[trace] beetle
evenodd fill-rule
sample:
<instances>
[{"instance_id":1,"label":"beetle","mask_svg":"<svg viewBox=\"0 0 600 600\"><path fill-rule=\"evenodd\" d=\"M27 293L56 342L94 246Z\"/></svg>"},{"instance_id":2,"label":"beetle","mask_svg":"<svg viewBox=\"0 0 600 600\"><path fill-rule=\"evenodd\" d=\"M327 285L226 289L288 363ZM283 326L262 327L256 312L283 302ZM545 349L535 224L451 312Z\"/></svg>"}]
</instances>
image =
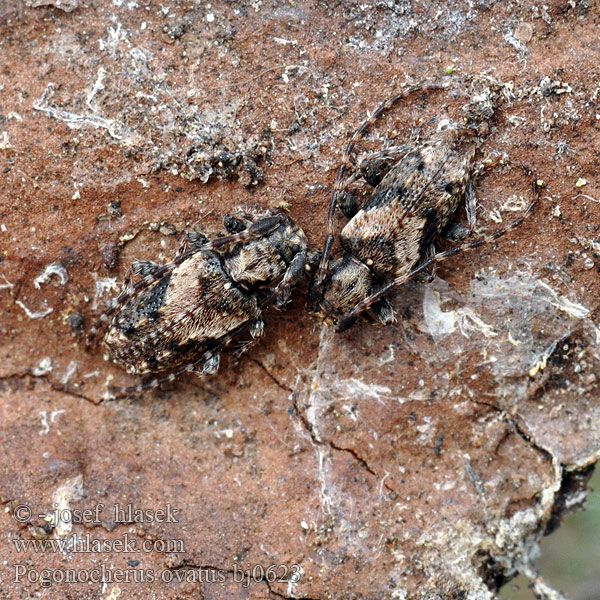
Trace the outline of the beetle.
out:
<instances>
[{"instance_id":1,"label":"beetle","mask_svg":"<svg viewBox=\"0 0 600 600\"><path fill-rule=\"evenodd\" d=\"M440 262L459 252L495 240L520 224L533 208L535 199L521 217L494 233L478 240L468 241L436 254L433 243L438 235L454 241L462 241L473 231L475 223L475 198L472 181L474 156L480 144L480 135L485 133L494 110L494 87L486 84L463 108L463 122L444 126L428 139L385 148L368 156L357 168L352 166L351 157L355 144L386 111L416 90L445 88L443 84L431 83L413 86L387 100L357 129L347 146L335 182L328 213L327 234L318 271L309 289L307 304L308 311L339 333L350 326L359 314L366 310L382 324L387 325L395 320L392 307L385 295L392 289L413 278L435 262ZM340 257L329 261L333 238L334 211L337 206L349 220L338 237L344 254ZM360 209L347 187L360 178L374 188ZM465 227L453 219L461 204L466 205L469 226ZM354 171L345 179L346 172L350 167Z\"/></svg>"},{"instance_id":2,"label":"beetle","mask_svg":"<svg viewBox=\"0 0 600 600\"><path fill-rule=\"evenodd\" d=\"M219 366L219 351L247 329L254 340L263 334L262 310L271 303L281 308L290 298L291 290L310 265L306 238L301 228L288 216L282 213L245 213L238 215L227 215L223 222L227 235L211 241L200 233L190 233L172 262L162 265L149 261L135 261L131 266L127 282L119 295L90 331L88 344L104 323L109 323L102 342L106 352L105 357L135 375L159 375L150 382L127 388L115 388L123 392L136 391L157 386L164 381L172 381L183 372L194 372L202 376L215 374ZM133 284L133 275L141 278Z\"/></svg>"}]
</instances>

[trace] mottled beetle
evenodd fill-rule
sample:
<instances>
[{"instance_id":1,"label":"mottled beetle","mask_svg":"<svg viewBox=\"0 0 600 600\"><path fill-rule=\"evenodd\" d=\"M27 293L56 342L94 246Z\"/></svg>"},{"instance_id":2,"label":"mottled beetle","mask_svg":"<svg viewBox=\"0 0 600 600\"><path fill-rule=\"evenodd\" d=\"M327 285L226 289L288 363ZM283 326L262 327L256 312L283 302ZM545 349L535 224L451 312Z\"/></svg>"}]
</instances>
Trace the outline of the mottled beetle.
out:
<instances>
[{"instance_id":1,"label":"mottled beetle","mask_svg":"<svg viewBox=\"0 0 600 600\"><path fill-rule=\"evenodd\" d=\"M454 241L462 240L473 231L475 223L475 199L471 182L474 156L493 111L493 95L489 84L465 106L463 123L448 126L438 131L429 140L390 147L370 155L344 180L346 172L351 166L351 156L356 143L382 114L410 94L423 89L441 89L446 85L433 83L411 87L382 104L356 131L347 146L334 185L328 216L327 235L318 271L309 289L307 304L308 311L319 318L337 332L346 329L361 312L368 309L373 317L385 325L394 321L393 310L385 295L393 288L411 279L435 262L441 261L467 248L473 248L496 239L518 225L534 206L535 199L520 218L488 236L461 244L436 254L433 245L435 237L440 235ZM333 238L333 222L336 205L350 219L339 235L344 254L339 258L329 261ZM372 186L373 191L360 210L348 186L360 177ZM458 208L465 200L469 226L465 227L452 220Z\"/></svg>"},{"instance_id":2,"label":"mottled beetle","mask_svg":"<svg viewBox=\"0 0 600 600\"><path fill-rule=\"evenodd\" d=\"M107 358L133 374L141 375L166 373L149 382L128 388L113 388L121 392L136 391L156 386L185 372L207 375L215 373L219 365L219 350L242 332L248 330L254 339L263 333L262 309L272 302L281 307L289 298L291 289L308 267L307 241L303 232L287 214L226 216L224 226L230 235L210 241L201 233L190 234L176 257L169 263L162 265L148 261L135 261L129 270L142 279L132 284L131 276L118 297L90 331L89 341L95 336L100 326L112 317L103 340Z\"/></svg>"}]
</instances>

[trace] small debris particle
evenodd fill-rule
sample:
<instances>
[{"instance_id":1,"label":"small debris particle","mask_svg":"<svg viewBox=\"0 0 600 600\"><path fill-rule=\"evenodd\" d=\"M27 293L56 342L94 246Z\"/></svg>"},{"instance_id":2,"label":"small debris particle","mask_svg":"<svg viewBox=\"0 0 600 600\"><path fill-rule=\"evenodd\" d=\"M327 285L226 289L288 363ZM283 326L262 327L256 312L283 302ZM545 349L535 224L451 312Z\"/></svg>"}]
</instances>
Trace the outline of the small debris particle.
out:
<instances>
[{"instance_id":1,"label":"small debris particle","mask_svg":"<svg viewBox=\"0 0 600 600\"><path fill-rule=\"evenodd\" d=\"M0 141L0 150L5 150L13 148L9 140L8 132L4 131L2 133L2 141Z\"/></svg>"},{"instance_id":2,"label":"small debris particle","mask_svg":"<svg viewBox=\"0 0 600 600\"><path fill-rule=\"evenodd\" d=\"M579 178L576 183L575 186L575 187L580 188L584 186L588 183L586 179L584 178Z\"/></svg>"},{"instance_id":3,"label":"small debris particle","mask_svg":"<svg viewBox=\"0 0 600 600\"><path fill-rule=\"evenodd\" d=\"M41 285L47 283L54 274L59 278L59 285L64 286L68 280L68 276L66 270L60 263L54 262L54 263L47 265L40 275L34 279L33 285L37 289L41 289Z\"/></svg>"},{"instance_id":4,"label":"small debris particle","mask_svg":"<svg viewBox=\"0 0 600 600\"><path fill-rule=\"evenodd\" d=\"M160 226L159 231L162 235L175 235L177 231L176 227L174 225L167 223L165 223Z\"/></svg>"},{"instance_id":5,"label":"small debris particle","mask_svg":"<svg viewBox=\"0 0 600 600\"><path fill-rule=\"evenodd\" d=\"M16 304L21 307L29 318L33 320L43 318L49 314L53 312L53 308L46 305L44 309L39 311L31 311L21 300L16 300Z\"/></svg>"},{"instance_id":6,"label":"small debris particle","mask_svg":"<svg viewBox=\"0 0 600 600\"><path fill-rule=\"evenodd\" d=\"M483 482L479 474L474 470L470 460L465 460L465 470L469 478L473 484L478 494L483 494L484 492Z\"/></svg>"},{"instance_id":7,"label":"small debris particle","mask_svg":"<svg viewBox=\"0 0 600 600\"><path fill-rule=\"evenodd\" d=\"M52 371L53 369L52 359L49 357L44 357L39 363L32 371L32 375L36 377L40 377L46 375Z\"/></svg>"},{"instance_id":8,"label":"small debris particle","mask_svg":"<svg viewBox=\"0 0 600 600\"><path fill-rule=\"evenodd\" d=\"M72 311L67 317L67 322L73 331L77 331L82 329L84 321L84 317L77 311Z\"/></svg>"},{"instance_id":9,"label":"small debris particle","mask_svg":"<svg viewBox=\"0 0 600 600\"><path fill-rule=\"evenodd\" d=\"M65 386L67 385L77 370L78 362L74 360L69 362L61 379L61 384Z\"/></svg>"},{"instance_id":10,"label":"small debris particle","mask_svg":"<svg viewBox=\"0 0 600 600\"><path fill-rule=\"evenodd\" d=\"M163 32L167 34L172 40L179 40L184 34L186 30L185 24L179 23L180 24L175 24L163 27Z\"/></svg>"},{"instance_id":11,"label":"small debris particle","mask_svg":"<svg viewBox=\"0 0 600 600\"><path fill-rule=\"evenodd\" d=\"M119 251L117 244L113 241L105 243L101 250L101 257L103 265L108 269L112 269L116 264L118 259Z\"/></svg>"},{"instance_id":12,"label":"small debris particle","mask_svg":"<svg viewBox=\"0 0 600 600\"><path fill-rule=\"evenodd\" d=\"M514 33L514 37L520 42L526 44L532 39L534 31L533 26L529 23L522 22L515 28Z\"/></svg>"},{"instance_id":13,"label":"small debris particle","mask_svg":"<svg viewBox=\"0 0 600 600\"><path fill-rule=\"evenodd\" d=\"M108 214L112 217L121 217L122 215L121 206L120 201L116 200L114 200L109 203L107 208Z\"/></svg>"},{"instance_id":14,"label":"small debris particle","mask_svg":"<svg viewBox=\"0 0 600 600\"><path fill-rule=\"evenodd\" d=\"M521 345L521 342L520 342L512 337L512 334L509 330L507 337L508 341L514 346L517 347Z\"/></svg>"},{"instance_id":15,"label":"small debris particle","mask_svg":"<svg viewBox=\"0 0 600 600\"><path fill-rule=\"evenodd\" d=\"M27 0L25 5L32 8L36 8L46 6L52 6L65 12L71 12L78 8L78 0Z\"/></svg>"},{"instance_id":16,"label":"small debris particle","mask_svg":"<svg viewBox=\"0 0 600 600\"><path fill-rule=\"evenodd\" d=\"M288 40L284 38L277 37L273 37L273 41L284 46L289 44L296 45L298 44L297 40Z\"/></svg>"},{"instance_id":17,"label":"small debris particle","mask_svg":"<svg viewBox=\"0 0 600 600\"><path fill-rule=\"evenodd\" d=\"M96 281L94 298L92 308L96 308L97 306L98 300L106 294L114 291L118 291L119 287L117 283L117 279L113 277L108 277L106 278L98 278Z\"/></svg>"},{"instance_id":18,"label":"small debris particle","mask_svg":"<svg viewBox=\"0 0 600 600\"><path fill-rule=\"evenodd\" d=\"M533 378L540 370L544 370L546 368L547 364L547 358L544 356L541 361L538 361L535 366L530 369L529 372L529 376Z\"/></svg>"},{"instance_id":19,"label":"small debris particle","mask_svg":"<svg viewBox=\"0 0 600 600\"><path fill-rule=\"evenodd\" d=\"M2 277L4 281L4 283L0 283L0 290L5 289L12 289L14 288L14 284L9 281L3 274Z\"/></svg>"}]
</instances>

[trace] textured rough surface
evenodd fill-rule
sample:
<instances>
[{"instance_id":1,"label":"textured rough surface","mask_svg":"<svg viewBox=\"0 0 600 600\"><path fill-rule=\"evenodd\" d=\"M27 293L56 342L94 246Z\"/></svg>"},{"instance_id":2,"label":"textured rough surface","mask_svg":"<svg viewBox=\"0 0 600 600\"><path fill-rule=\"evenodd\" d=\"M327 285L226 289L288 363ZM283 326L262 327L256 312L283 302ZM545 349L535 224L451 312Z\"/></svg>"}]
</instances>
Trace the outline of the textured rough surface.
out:
<instances>
[{"instance_id":1,"label":"textured rough surface","mask_svg":"<svg viewBox=\"0 0 600 600\"><path fill-rule=\"evenodd\" d=\"M540 594L557 598L534 573L538 539L585 499L586 480L600 450L600 308L600 193L597 181L599 9L585 2L343 2L36 2L0 2L0 364L2 547L0 598L278 598L493 598L497 587L519 571L530 578ZM160 390L125 399L110 398L106 385L132 385L138 381L103 361L99 348L85 352L83 334L118 286L133 258L164 262L172 257L186 229L219 230L222 216L244 204L287 209L315 247L323 240L328 196L345 142L364 116L408 80L450 77L451 92L418 94L380 122L363 148L379 148L387 135L428 137L444 119L459 119L471 80L482 72L513 85L513 94L499 108L482 151L503 158L476 181L479 230L489 232L513 219L529 201L531 177L524 175L523 165L546 183L536 214L505 238L440 265L432 283L410 283L392 296L399 323L384 329L364 320L337 336L307 317L301 288L286 312L266 311L265 337L246 354L225 356L218 376L202 380L190 376ZM122 508L178 511L170 522L144 515L143 523L116 523L115 504ZM67 549L24 550L14 543L27 538L66 542ZM63 516L90 509L86 523L43 520L56 509ZM113 546L93 553L71 545L87 540L112 540ZM298 564L300 580L288 584L271 580L273 564L276 576ZM105 573L105 583L66 583L70 568L82 577ZM256 578L246 587L233 580L250 567ZM113 542L127 536L138 545L119 550Z\"/></svg>"}]
</instances>

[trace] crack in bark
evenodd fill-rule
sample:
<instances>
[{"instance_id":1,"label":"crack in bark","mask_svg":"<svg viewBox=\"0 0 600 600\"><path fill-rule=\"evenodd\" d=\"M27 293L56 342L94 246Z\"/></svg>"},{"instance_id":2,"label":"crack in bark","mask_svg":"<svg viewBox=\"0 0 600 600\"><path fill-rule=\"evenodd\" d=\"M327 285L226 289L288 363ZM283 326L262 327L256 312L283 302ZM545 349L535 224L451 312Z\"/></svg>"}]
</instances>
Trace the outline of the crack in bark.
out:
<instances>
[{"instance_id":1,"label":"crack in bark","mask_svg":"<svg viewBox=\"0 0 600 600\"><path fill-rule=\"evenodd\" d=\"M13 379L23 379L29 376L33 378L34 376L28 371L26 371L22 373L16 373L10 374L3 376L0 377L0 381L9 381Z\"/></svg>"},{"instance_id":2,"label":"crack in bark","mask_svg":"<svg viewBox=\"0 0 600 600\"><path fill-rule=\"evenodd\" d=\"M517 419L521 419L522 418L518 415L513 419L506 421L512 424L516 433L534 449L549 459L552 464L556 464L554 463L557 462L556 458L550 451L538 444L535 440L534 436L526 432L519 423Z\"/></svg>"},{"instance_id":3,"label":"crack in bark","mask_svg":"<svg viewBox=\"0 0 600 600\"><path fill-rule=\"evenodd\" d=\"M83 394L73 391L69 389L65 386L55 384L50 380L46 380L50 386L54 391L61 392L65 394L85 401L97 407L103 403L103 398L100 398L97 402Z\"/></svg>"},{"instance_id":4,"label":"crack in bark","mask_svg":"<svg viewBox=\"0 0 600 600\"><path fill-rule=\"evenodd\" d=\"M0 377L0 381L21 380L28 378L35 382L40 381L44 381L53 391L60 392L78 399L84 400L95 406L98 406L103 403L103 399L101 398L97 401L81 393L76 392L61 384L54 383L50 378L45 375L36 376L29 371L24 371L26 372L11 374Z\"/></svg>"},{"instance_id":5,"label":"crack in bark","mask_svg":"<svg viewBox=\"0 0 600 600\"><path fill-rule=\"evenodd\" d=\"M197 565L184 560L182 564L167 568L172 571L183 571L188 570L211 571L228 575L233 575L237 573L246 573L246 571L227 568L221 568L211 565ZM264 583L271 594L285 600L322 600L322 599L305 596L288 596L274 590L271 583L264 576L260 578L251 578L251 583ZM283 581L279 583L284 583Z\"/></svg>"},{"instance_id":6,"label":"crack in bark","mask_svg":"<svg viewBox=\"0 0 600 600\"><path fill-rule=\"evenodd\" d=\"M316 598L305 596L288 596L278 592L273 589L271 583L267 579L263 578L260 582L264 583L267 587L270 593L279 598L283 598L285 600L323 600L320 598Z\"/></svg>"},{"instance_id":7,"label":"crack in bark","mask_svg":"<svg viewBox=\"0 0 600 600\"><path fill-rule=\"evenodd\" d=\"M515 432L535 450L549 459L552 464L554 464L556 457L548 450L537 443L532 435L526 432L518 422L523 419L518 413L513 417L509 416L505 410L491 403L483 402L484 401L471 400L474 404L488 407L499 413L504 413L503 422L512 427Z\"/></svg>"},{"instance_id":8,"label":"crack in bark","mask_svg":"<svg viewBox=\"0 0 600 600\"><path fill-rule=\"evenodd\" d=\"M313 442L318 445L327 445L333 450L349 453L372 475L378 479L378 474L360 454L353 448L347 448L336 444L330 440L322 440L317 437L312 426L308 421L305 416L300 410L294 396L293 401L293 406L295 411L298 415L304 427L310 435ZM296 393L290 388L282 383L258 360L254 358L248 359L257 364L278 387L292 394ZM384 486L391 492L396 492L384 482Z\"/></svg>"},{"instance_id":9,"label":"crack in bark","mask_svg":"<svg viewBox=\"0 0 600 600\"><path fill-rule=\"evenodd\" d=\"M314 445L326 446L335 451L348 453L364 468L378 480L379 475L359 453L353 448L348 448L338 445L331 440L327 439L322 439L316 434L312 425L298 406L294 391L293 394L294 394L292 402L295 413L299 416L301 422L304 428L309 434ZM390 492L398 493L384 481L383 486Z\"/></svg>"},{"instance_id":10,"label":"crack in bark","mask_svg":"<svg viewBox=\"0 0 600 600\"><path fill-rule=\"evenodd\" d=\"M482 401L483 400L478 400L470 399L470 401L477 405L482 406L484 406L492 409L497 412L505 412L505 410L494 404L494 403Z\"/></svg>"},{"instance_id":11,"label":"crack in bark","mask_svg":"<svg viewBox=\"0 0 600 600\"><path fill-rule=\"evenodd\" d=\"M281 389L290 393L294 393L292 389L281 382L258 360L249 356L249 360L254 363L261 368L270 379Z\"/></svg>"},{"instance_id":12,"label":"crack in bark","mask_svg":"<svg viewBox=\"0 0 600 600\"><path fill-rule=\"evenodd\" d=\"M379 478L379 475L359 453L353 448L347 448L336 444L330 440L326 440L326 442L331 448L335 450L349 453L371 474L377 479ZM383 481L383 486L390 492L398 493L395 490Z\"/></svg>"}]
</instances>

